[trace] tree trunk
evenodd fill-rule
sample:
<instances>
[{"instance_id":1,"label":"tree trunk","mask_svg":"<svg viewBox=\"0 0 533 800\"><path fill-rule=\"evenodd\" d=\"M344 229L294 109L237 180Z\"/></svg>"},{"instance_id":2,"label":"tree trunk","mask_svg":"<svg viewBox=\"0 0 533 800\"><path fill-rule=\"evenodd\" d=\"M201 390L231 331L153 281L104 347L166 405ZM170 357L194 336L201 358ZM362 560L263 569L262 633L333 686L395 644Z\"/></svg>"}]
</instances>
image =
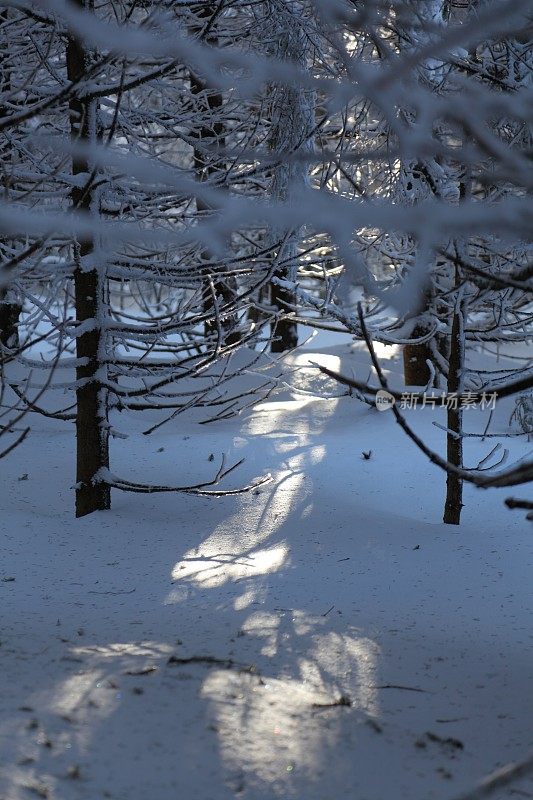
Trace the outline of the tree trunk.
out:
<instances>
[{"instance_id":1,"label":"tree trunk","mask_svg":"<svg viewBox=\"0 0 533 800\"><path fill-rule=\"evenodd\" d=\"M74 281L76 318L83 331L76 339L77 366L76 371L76 392L77 402L76 425L77 455L76 516L80 517L96 511L110 509L110 487L102 481L101 471L109 467L109 452L107 410L106 367L102 360L105 355L105 332L102 326L106 313L105 292L105 277L102 270L93 265L94 244L92 237L74 242ZM70 102L71 135L73 140L83 143L96 141L97 121L97 103L75 95ZM75 156L72 165L73 175L88 176L83 186L76 186L72 191L72 205L81 212L93 212L98 204L92 189L91 165L85 157ZM90 65L90 54L84 44L76 38L70 38L67 47L67 72L69 80L76 80ZM92 2L81 0L74 0L79 7L92 7Z\"/></svg>"},{"instance_id":2,"label":"tree trunk","mask_svg":"<svg viewBox=\"0 0 533 800\"><path fill-rule=\"evenodd\" d=\"M276 353L281 353L295 348L298 343L298 334L297 323L289 317L281 316L272 323L271 334L271 352ZM282 314L296 305L297 301L295 294L292 290L277 285L273 283L271 289L271 304ZM290 280L296 280L296 269L297 250L296 241L292 240L283 250L283 259L290 259L289 265L278 271L278 277Z\"/></svg>"},{"instance_id":3,"label":"tree trunk","mask_svg":"<svg viewBox=\"0 0 533 800\"><path fill-rule=\"evenodd\" d=\"M5 283L0 289L0 373L2 372L3 366L13 355L5 350L17 350L19 343L18 323L22 307ZM2 28L2 37L0 41L0 96L8 95L12 88L12 80L11 67L7 56L9 43L7 34ZM0 158L2 163L1 176L3 200L8 200L12 188L11 169L13 157L13 151L6 140L0 152ZM8 9L1 9L0 14L0 25L5 25L9 18ZM9 261L9 257L0 241L0 259L3 264ZM4 106L0 106L0 120L7 116L7 110ZM7 276L2 275L3 280L7 280ZM8 243L13 244L12 240Z\"/></svg>"},{"instance_id":4,"label":"tree trunk","mask_svg":"<svg viewBox=\"0 0 533 800\"><path fill-rule=\"evenodd\" d=\"M225 161L216 152L225 146L225 126L220 116L224 103L223 93L209 86L207 81L190 71L190 84L192 94L200 98L205 105L200 111L200 115L206 114L207 120L199 130L192 131L200 146L194 149L193 158L196 181L204 182L225 171ZM208 282L204 287L204 311L216 314L216 307L213 296L220 298L223 305L233 303L237 294L236 278L219 276L213 282L213 287ZM217 331L217 323L220 323L222 334L221 346L235 344L240 341L238 314L232 311L220 320L208 321L205 326L205 332L208 337ZM217 10L216 4L208 4L194 13L199 22L191 27L191 33L196 36L201 35L204 26L209 25ZM197 196L196 207L199 214L213 212L213 208ZM204 40L214 46L219 43L213 26ZM202 259L209 263L211 257L209 251L204 249L202 253Z\"/></svg>"},{"instance_id":5,"label":"tree trunk","mask_svg":"<svg viewBox=\"0 0 533 800\"><path fill-rule=\"evenodd\" d=\"M298 86L278 85L274 90L272 109L272 125L269 145L273 155L282 161L273 168L271 195L274 201L297 203L299 191L308 183L308 165L300 155L313 150L311 135L314 127L315 97L313 93ZM301 17L302 9L298 2L286 2L282 12L277 3L268 3L269 16L267 20L273 40L277 42L274 52L276 58L293 62L305 69L309 45L302 29ZM272 324L271 333L271 350L278 353L293 349L298 343L297 323L287 315L297 304L296 294L291 290L272 283L271 302L279 315ZM292 282L296 281L298 266L298 248L301 231L283 229L283 225L276 225L271 232L275 258L283 264L276 272L277 277ZM275 247L280 242L285 242L281 246Z\"/></svg>"},{"instance_id":6,"label":"tree trunk","mask_svg":"<svg viewBox=\"0 0 533 800\"><path fill-rule=\"evenodd\" d=\"M463 467L462 410L459 396L462 390L464 362L464 307L462 302L458 302L453 318L451 334L448 381L448 395L454 392L457 396L457 406L448 398L447 423L447 462L459 468ZM462 478L450 470L447 475L446 488L446 496L443 521L449 524L459 525L463 505L462 501L463 483Z\"/></svg>"},{"instance_id":7,"label":"tree trunk","mask_svg":"<svg viewBox=\"0 0 533 800\"><path fill-rule=\"evenodd\" d=\"M11 299L7 290L3 288L0 292L0 342L1 346L0 355L0 372L3 363L10 358L10 354L4 352L4 348L8 350L16 350L19 344L18 321L23 307L17 302Z\"/></svg>"},{"instance_id":8,"label":"tree trunk","mask_svg":"<svg viewBox=\"0 0 533 800\"><path fill-rule=\"evenodd\" d=\"M404 383L409 386L427 386L432 374L426 360L432 361L432 355L429 343L423 344L414 344L404 345L403 352ZM417 324L413 330L413 337L416 338L423 336L427 331L424 326Z\"/></svg>"}]
</instances>

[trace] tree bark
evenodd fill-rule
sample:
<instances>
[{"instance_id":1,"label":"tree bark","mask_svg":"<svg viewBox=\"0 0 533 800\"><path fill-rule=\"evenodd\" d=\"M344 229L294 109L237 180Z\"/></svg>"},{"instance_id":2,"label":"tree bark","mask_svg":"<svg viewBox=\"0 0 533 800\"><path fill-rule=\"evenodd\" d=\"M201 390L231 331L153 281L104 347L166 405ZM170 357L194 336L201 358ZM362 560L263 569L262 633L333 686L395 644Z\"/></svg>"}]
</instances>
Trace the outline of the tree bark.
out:
<instances>
[{"instance_id":1,"label":"tree bark","mask_svg":"<svg viewBox=\"0 0 533 800\"><path fill-rule=\"evenodd\" d=\"M190 79L191 93L205 102L205 107L200 110L201 115L207 112L207 121L197 130L192 131L200 146L194 149L193 158L195 175L198 182L206 181L225 171L225 161L215 152L225 147L225 126L220 116L224 103L223 93L209 86L208 81L190 71ZM213 282L213 287L208 282L204 287L204 311L216 314L216 308L212 294L221 299L223 305L231 305L237 294L237 285L234 277L218 276ZM217 331L217 323L220 323L222 334L221 346L236 344L241 340L238 315L233 311L219 320L208 321L205 326L205 333L208 338ZM198 36L213 18L217 10L214 4L209 4L195 12L199 24L191 26L191 34ZM199 214L212 212L214 208L197 196L196 207ZM213 26L204 40L215 47L219 43ZM209 263L212 254L205 248L202 253L202 259Z\"/></svg>"},{"instance_id":2,"label":"tree bark","mask_svg":"<svg viewBox=\"0 0 533 800\"><path fill-rule=\"evenodd\" d=\"M6 361L10 360L12 354L3 350L17 350L19 343L18 323L22 307L10 291L6 283L0 289L0 374ZM12 69L8 57L8 36L3 30L0 42L0 97L10 93L12 86ZM7 139L0 152L0 156L2 164L1 175L2 192L4 199L8 199L12 188L12 181L11 172L13 152L9 147ZM0 25L5 25L9 19L8 9L1 9L0 14ZM5 256L5 250L0 242L0 258L3 263L9 260L9 256ZM4 118L8 112L4 106L0 104L0 119ZM5 280L8 276L2 276Z\"/></svg>"},{"instance_id":3,"label":"tree bark","mask_svg":"<svg viewBox=\"0 0 533 800\"><path fill-rule=\"evenodd\" d=\"M308 179L308 166L301 155L312 150L313 144L310 138L314 125L315 98L313 93L298 86L278 85L274 90L272 109L272 125L269 146L274 156L284 160L274 168L270 193L274 201L297 202L299 190L306 186ZM309 45L307 38L303 35L300 16L302 11L299 3L290 1L285 4L283 11L273 2L268 4L273 39L278 38L274 54L278 59L290 61L305 69ZM291 290L272 283L271 292L271 302L279 315L271 325L271 351L278 353L292 349L298 345L297 323L287 315L297 305L297 297ZM276 273L279 278L292 282L296 281L298 266L298 248L301 230L287 230L278 224L271 233L275 251L274 256L283 264Z\"/></svg>"},{"instance_id":4,"label":"tree bark","mask_svg":"<svg viewBox=\"0 0 533 800\"><path fill-rule=\"evenodd\" d=\"M451 334L448 381L448 395L455 393L458 398L456 408L448 397L447 423L447 461L456 467L463 468L462 411L459 394L462 390L464 362L464 305L459 301L453 316ZM446 488L446 495L443 522L450 524L459 525L462 507L463 480L455 473L450 471L447 475Z\"/></svg>"},{"instance_id":5,"label":"tree bark","mask_svg":"<svg viewBox=\"0 0 533 800\"><path fill-rule=\"evenodd\" d=\"M409 386L426 386L431 379L431 372L426 360L432 361L432 355L429 343L415 344L404 345L403 352L404 383ZM416 338L423 336L427 331L423 325L417 324L413 330L413 337Z\"/></svg>"},{"instance_id":6,"label":"tree bark","mask_svg":"<svg viewBox=\"0 0 533 800\"><path fill-rule=\"evenodd\" d=\"M4 348L8 350L16 350L19 344L18 321L23 307L18 303L9 299L9 293L5 288L0 291L0 343L2 348L0 351L0 372L4 362L10 358L10 354L4 352Z\"/></svg>"},{"instance_id":7,"label":"tree bark","mask_svg":"<svg viewBox=\"0 0 533 800\"><path fill-rule=\"evenodd\" d=\"M76 429L77 453L76 516L80 517L96 511L110 509L110 487L102 481L101 471L109 467L109 439L107 415L107 392L105 385L107 370L103 360L105 353L105 333L103 326L106 313L105 295L105 279L102 269L95 268L91 258L94 253L94 242L92 237L74 242L74 283L76 319L83 332L76 337L77 366L76 371L76 396L77 400ZM96 141L97 121L97 106L95 101L76 94L70 101L71 136L74 141L84 143ZM72 164L73 175L85 175L88 179L71 191L72 203L78 212L93 213L98 203L92 188L91 165L86 157L76 156ZM67 74L70 81L79 78L90 64L90 54L82 41L71 36L67 45ZM91 0L73 0L79 7L92 8Z\"/></svg>"}]
</instances>

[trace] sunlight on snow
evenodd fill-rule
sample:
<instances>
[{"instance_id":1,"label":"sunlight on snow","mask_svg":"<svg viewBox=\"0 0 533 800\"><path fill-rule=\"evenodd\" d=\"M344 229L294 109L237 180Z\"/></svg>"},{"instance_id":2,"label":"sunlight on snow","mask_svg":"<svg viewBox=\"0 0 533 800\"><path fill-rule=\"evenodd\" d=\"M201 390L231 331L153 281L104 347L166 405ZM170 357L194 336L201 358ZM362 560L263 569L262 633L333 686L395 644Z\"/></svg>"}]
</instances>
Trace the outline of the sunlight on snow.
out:
<instances>
[{"instance_id":1,"label":"sunlight on snow","mask_svg":"<svg viewBox=\"0 0 533 800\"><path fill-rule=\"evenodd\" d=\"M213 588L221 585L229 581L235 581L239 579L273 572L285 563L289 548L284 544L236 555L221 552L217 541L211 536L207 543L202 546L202 553L200 557L191 550L181 562L174 567L172 574L173 580L182 580L191 581L200 586L207 588ZM178 592L174 597L181 599L182 594ZM171 592L167 602L172 598Z\"/></svg>"},{"instance_id":2,"label":"sunlight on snow","mask_svg":"<svg viewBox=\"0 0 533 800\"><path fill-rule=\"evenodd\" d=\"M289 562L289 547L283 540L266 547L260 545L275 534L287 519L291 511L293 496L303 497L302 485L303 477L301 469L304 459L303 453L287 459L290 470L280 474L272 502L264 510L257 504L247 508L248 517L244 528L240 511L221 524L199 547L190 549L174 567L171 574L172 580L182 583L191 583L198 587L209 588L219 587L228 582L235 582L247 578L252 578L274 572ZM188 596L183 585L175 587L168 595L165 604L180 602Z\"/></svg>"},{"instance_id":3,"label":"sunlight on snow","mask_svg":"<svg viewBox=\"0 0 533 800\"><path fill-rule=\"evenodd\" d=\"M254 411L259 412L266 412L268 416L260 413L256 413L249 421L249 428L251 435L262 435L266 434L276 437L276 431L283 430L286 425L290 414L291 418L300 411L304 410L306 406L315 401L316 397L305 397L300 399L279 400L263 402L256 405Z\"/></svg>"},{"instance_id":4,"label":"sunlight on snow","mask_svg":"<svg viewBox=\"0 0 533 800\"><path fill-rule=\"evenodd\" d=\"M402 346L394 344L387 344L374 340L373 343L374 350L379 360L390 360L399 356L402 352ZM357 341L352 344L351 348L353 352L361 351L367 355L367 348L364 341Z\"/></svg>"},{"instance_id":5,"label":"sunlight on snow","mask_svg":"<svg viewBox=\"0 0 533 800\"><path fill-rule=\"evenodd\" d=\"M320 712L319 706L334 702L346 694L352 702L352 710L361 714L359 719L377 716L379 712L376 692L374 688L378 651L376 644L367 638L330 632L320 636L315 629L325 624L322 619L308 617L303 611L293 611L291 620L294 649L299 651L306 640L309 647L305 655L297 658L289 668L281 668L276 676L256 675L219 669L207 675L202 688L202 696L209 701L215 720L221 754L229 774L246 773L253 780L268 784L273 795L284 794L293 772L301 772L312 781L328 768L328 753L335 748L342 733L342 716L328 717L328 725L317 725L315 714ZM249 636L264 637L263 655L273 657L287 634L280 631L280 617L270 612L254 612L242 627Z\"/></svg>"},{"instance_id":6,"label":"sunlight on snow","mask_svg":"<svg viewBox=\"0 0 533 800\"><path fill-rule=\"evenodd\" d=\"M294 361L302 366L310 366L309 361L313 362L334 371L339 371L341 367L341 360L339 356L327 353L309 351L305 351L297 352Z\"/></svg>"},{"instance_id":7,"label":"sunlight on snow","mask_svg":"<svg viewBox=\"0 0 533 800\"><path fill-rule=\"evenodd\" d=\"M303 642L305 637L312 640L312 646L306 651L306 657L300 660L300 671L302 680L313 685L316 692L334 693L341 694L347 692L355 705L365 710L369 714L378 715L377 698L373 687L377 667L378 649L374 642L353 633L341 635L335 632L321 634L319 628L324 626L324 619L310 616L303 611L292 610L290 620L290 628L286 631L286 619L278 614L267 611L256 611L250 615L241 627L247 635L262 640L261 654L270 657L276 656L290 638Z\"/></svg>"},{"instance_id":8,"label":"sunlight on snow","mask_svg":"<svg viewBox=\"0 0 533 800\"><path fill-rule=\"evenodd\" d=\"M249 587L239 596L234 599L233 604L233 608L237 611L241 611L247 608L255 602L263 602L266 594L264 587Z\"/></svg>"},{"instance_id":9,"label":"sunlight on snow","mask_svg":"<svg viewBox=\"0 0 533 800\"><path fill-rule=\"evenodd\" d=\"M168 657L173 651L169 645L148 641L141 644L131 642L71 648L70 655L74 658L82 657L89 668L87 672L72 675L56 686L51 696L41 698L50 711L61 716L69 716L75 713L77 722L82 723L72 730L71 738L75 739L77 748L80 752L84 752L89 746L98 724L115 713L120 704L121 694L113 680L109 679L110 670L116 670L117 664L111 660L119 661L121 670L139 668L139 657L145 657L148 663L163 656Z\"/></svg>"},{"instance_id":10,"label":"sunlight on snow","mask_svg":"<svg viewBox=\"0 0 533 800\"><path fill-rule=\"evenodd\" d=\"M24 699L28 709L40 709L46 725L37 725L31 737L27 737L28 726L21 728L14 718L0 720L0 740L11 742L15 755L9 769L3 773L11 785L7 795L13 800L24 800L33 786L45 786L48 793L38 795L53 798L63 797L63 792L57 794L59 774L56 767L50 771L42 761L43 751L50 747L48 729L53 731L53 757L57 760L63 757L70 761L89 758L101 725L118 712L122 703L122 691L117 680L117 673L151 666L162 657L167 658L174 651L170 645L152 641L138 642L119 642L102 645L70 647L66 658L83 662L83 669L60 680L47 689L37 688ZM71 723L61 731L53 723L53 719ZM28 764L35 764L28 773Z\"/></svg>"},{"instance_id":11,"label":"sunlight on snow","mask_svg":"<svg viewBox=\"0 0 533 800\"><path fill-rule=\"evenodd\" d=\"M174 567L171 574L172 580L180 583L167 596L165 604L181 602L189 595L183 584L189 583L202 588L216 588L226 583L273 573L289 562L289 548L284 540L265 547L265 541L275 536L290 515L296 496L300 502L305 496L303 469L307 463L316 463L322 459L325 449L320 445L300 453L305 438L291 436L287 444L282 437L276 440L276 449L287 455L285 463L288 468L278 474L270 502L264 506L258 503L248 504L245 521L240 509L216 528L199 547L190 549ZM248 605L253 599L253 590L248 587L249 595ZM275 426L276 414L272 413L269 417ZM294 448L298 448L294 455L289 455ZM268 404L282 406L285 404Z\"/></svg>"},{"instance_id":12,"label":"sunlight on snow","mask_svg":"<svg viewBox=\"0 0 533 800\"><path fill-rule=\"evenodd\" d=\"M280 769L297 767L305 771L310 779L314 777L320 765L320 755L324 748L335 746L335 730L311 724L305 726L305 735L302 729L302 712L307 711L310 721L312 702L318 702L315 689L299 680L288 678L268 678L263 685L259 684L257 677L240 675L232 671L216 670L206 678L200 695L209 701L218 731L220 755L229 773L238 770L248 774L256 781L277 785L281 790L284 779L290 780L290 774L284 774ZM318 701L327 699L319 695Z\"/></svg>"},{"instance_id":13,"label":"sunlight on snow","mask_svg":"<svg viewBox=\"0 0 533 800\"><path fill-rule=\"evenodd\" d=\"M284 469L277 473L269 498L264 502L247 502L245 516L240 508L222 523L198 546L187 551L171 572L176 584L165 600L166 604L185 601L193 587L207 589L242 581L242 591L232 602L237 611L251 610L240 627L248 642L255 641L259 655L273 660L268 673L243 670L211 670L204 679L200 694L208 703L219 742L220 753L229 777L247 775L250 781L264 785L271 796L285 797L295 772L302 771L311 780L327 770L329 755L342 737L343 711L327 718L327 725L316 725L316 714L324 711L314 705L327 705L348 696L357 720L380 716L375 686L379 648L373 641L352 630L341 633L328 631L331 621L296 610L268 610L259 608L267 593L265 577L289 565L291 515L309 516L313 508L312 484L305 479L309 467L319 464L326 457L326 445L312 443L319 427L325 425L336 404L329 400L313 416L314 429L310 430L306 406L317 401L308 397L260 404L237 445L244 448L250 439L267 436L270 446L282 456ZM337 357L322 356L319 361L334 369L340 366Z\"/></svg>"}]
</instances>

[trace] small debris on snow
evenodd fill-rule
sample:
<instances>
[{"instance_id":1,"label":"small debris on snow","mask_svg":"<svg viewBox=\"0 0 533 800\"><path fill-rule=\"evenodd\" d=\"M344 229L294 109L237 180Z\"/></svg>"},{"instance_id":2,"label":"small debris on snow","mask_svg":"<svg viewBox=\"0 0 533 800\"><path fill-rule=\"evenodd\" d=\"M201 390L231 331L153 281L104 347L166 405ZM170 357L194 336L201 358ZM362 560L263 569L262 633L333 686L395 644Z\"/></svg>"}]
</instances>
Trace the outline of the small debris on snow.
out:
<instances>
[{"instance_id":1,"label":"small debris on snow","mask_svg":"<svg viewBox=\"0 0 533 800\"><path fill-rule=\"evenodd\" d=\"M33 794L41 798L46 798L50 797L48 788L43 784L35 783L30 784L25 784L23 787Z\"/></svg>"},{"instance_id":2,"label":"small debris on snow","mask_svg":"<svg viewBox=\"0 0 533 800\"><path fill-rule=\"evenodd\" d=\"M411 687L403 685L391 684L384 684L382 685L376 685L371 688L376 689L392 689L408 691L416 692L421 693L428 693L427 690L422 689L415 687Z\"/></svg>"},{"instance_id":3,"label":"small debris on snow","mask_svg":"<svg viewBox=\"0 0 533 800\"><path fill-rule=\"evenodd\" d=\"M79 764L74 764L69 767L67 771L67 778L74 780L79 780L81 777L81 772Z\"/></svg>"},{"instance_id":4,"label":"small debris on snow","mask_svg":"<svg viewBox=\"0 0 533 800\"><path fill-rule=\"evenodd\" d=\"M425 735L429 741L447 746L453 749L464 750L464 745L462 741L456 738L452 737L442 737L432 732L428 731Z\"/></svg>"},{"instance_id":5,"label":"small debris on snow","mask_svg":"<svg viewBox=\"0 0 533 800\"><path fill-rule=\"evenodd\" d=\"M149 674L155 672L157 669L157 667L152 665L146 667L135 670L127 670L122 674L133 676L140 676Z\"/></svg>"},{"instance_id":6,"label":"small debris on snow","mask_svg":"<svg viewBox=\"0 0 533 800\"><path fill-rule=\"evenodd\" d=\"M317 708L324 709L336 707L352 707L352 700L346 695L341 695L338 699L330 703L313 703L311 708Z\"/></svg>"},{"instance_id":7,"label":"small debris on snow","mask_svg":"<svg viewBox=\"0 0 533 800\"><path fill-rule=\"evenodd\" d=\"M44 747L48 749L52 749L53 748L53 744L51 740L46 736L44 734L40 736L39 736L37 740L37 743Z\"/></svg>"},{"instance_id":8,"label":"small debris on snow","mask_svg":"<svg viewBox=\"0 0 533 800\"><path fill-rule=\"evenodd\" d=\"M167 661L168 666L169 665L202 664L209 665L207 666L216 665L224 666L229 669L234 668L242 672L252 673L253 674L257 672L257 668L255 664L246 665L237 663L231 659L222 659L211 656L200 656L180 657L172 654Z\"/></svg>"},{"instance_id":9,"label":"small debris on snow","mask_svg":"<svg viewBox=\"0 0 533 800\"><path fill-rule=\"evenodd\" d=\"M21 758L17 761L17 765L20 766L26 766L36 762L34 758L29 756L26 756Z\"/></svg>"},{"instance_id":10,"label":"small debris on snow","mask_svg":"<svg viewBox=\"0 0 533 800\"><path fill-rule=\"evenodd\" d=\"M436 772L441 775L442 778L448 780L452 779L453 777L452 773L443 767L438 767L440 768L437 768Z\"/></svg>"}]
</instances>

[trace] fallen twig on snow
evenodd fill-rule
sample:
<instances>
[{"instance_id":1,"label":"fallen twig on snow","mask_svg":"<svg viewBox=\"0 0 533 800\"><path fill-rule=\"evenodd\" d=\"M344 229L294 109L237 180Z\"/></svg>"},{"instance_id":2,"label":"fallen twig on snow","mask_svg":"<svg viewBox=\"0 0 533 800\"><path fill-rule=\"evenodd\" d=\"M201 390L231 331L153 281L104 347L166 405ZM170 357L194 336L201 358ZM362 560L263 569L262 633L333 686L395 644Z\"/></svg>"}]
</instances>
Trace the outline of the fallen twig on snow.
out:
<instances>
[{"instance_id":1,"label":"fallen twig on snow","mask_svg":"<svg viewBox=\"0 0 533 800\"><path fill-rule=\"evenodd\" d=\"M352 707L352 700L346 695L341 695L338 699L332 702L328 703L313 703L311 708L320 709L327 709L337 707Z\"/></svg>"},{"instance_id":2,"label":"fallen twig on snow","mask_svg":"<svg viewBox=\"0 0 533 800\"><path fill-rule=\"evenodd\" d=\"M234 668L244 672L256 673L257 669L255 665L248 665L236 662L231 659L223 659L208 655L203 655L183 657L171 655L167 661L167 665L205 664L209 666L223 666L229 669Z\"/></svg>"},{"instance_id":3,"label":"fallen twig on snow","mask_svg":"<svg viewBox=\"0 0 533 800\"><path fill-rule=\"evenodd\" d=\"M533 752L527 758L520 762L508 764L487 777L474 789L466 792L455 798L455 800L480 800L491 795L498 790L507 785L526 776L533 771Z\"/></svg>"},{"instance_id":4,"label":"fallen twig on snow","mask_svg":"<svg viewBox=\"0 0 533 800\"><path fill-rule=\"evenodd\" d=\"M369 688L376 689L392 689L410 691L421 693L430 693L426 690L415 687L412 687L403 685L389 684L384 684L382 685L375 685Z\"/></svg>"}]
</instances>

